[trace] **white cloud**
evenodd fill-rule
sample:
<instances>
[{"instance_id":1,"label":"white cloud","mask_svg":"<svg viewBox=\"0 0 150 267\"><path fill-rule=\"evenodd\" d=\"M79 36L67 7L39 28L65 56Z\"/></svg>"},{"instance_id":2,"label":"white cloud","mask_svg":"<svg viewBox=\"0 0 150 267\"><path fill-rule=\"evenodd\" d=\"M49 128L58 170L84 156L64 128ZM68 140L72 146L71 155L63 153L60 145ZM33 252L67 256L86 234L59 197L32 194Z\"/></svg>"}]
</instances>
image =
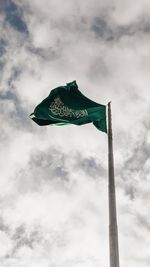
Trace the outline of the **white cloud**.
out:
<instances>
[{"instance_id":1,"label":"white cloud","mask_svg":"<svg viewBox=\"0 0 150 267\"><path fill-rule=\"evenodd\" d=\"M1 215L3 223L0 227L1 243L0 261L2 267L10 267L15 266L68 267L83 266L87 267L108 266L108 225L107 192L107 136L99 132L91 125L86 125L81 127L67 126L63 128L47 127L39 127L27 118L39 102L48 95L50 90L69 81L76 79L82 92L88 97L96 101L105 104L112 99L112 104L117 193L120 254L121 265L131 267L148 267L150 262L148 249L149 245L148 235L149 227L149 142L149 50L149 1L113 1L66 1L18 1L14 2L23 9L23 17L28 29L28 33L19 32L9 23L5 22L5 16L1 14L1 38L5 40L6 44L1 57L3 67L1 71L1 131L0 135L1 141L1 177L0 181Z\"/></svg>"},{"instance_id":2,"label":"white cloud","mask_svg":"<svg viewBox=\"0 0 150 267\"><path fill-rule=\"evenodd\" d=\"M1 246L0 256L1 258L7 255L11 251L13 247L13 243L9 236L2 231L0 231L0 248Z\"/></svg>"},{"instance_id":3,"label":"white cloud","mask_svg":"<svg viewBox=\"0 0 150 267\"><path fill-rule=\"evenodd\" d=\"M116 21L121 24L126 25L131 23L137 19L138 19L139 16L144 15L149 15L148 8L149 10L149 5L150 5L148 0L139 1L141 0L139 0L135 2L134 0L128 0L124 2L124 1L115 0L114 11L114 12L113 16Z\"/></svg>"}]
</instances>

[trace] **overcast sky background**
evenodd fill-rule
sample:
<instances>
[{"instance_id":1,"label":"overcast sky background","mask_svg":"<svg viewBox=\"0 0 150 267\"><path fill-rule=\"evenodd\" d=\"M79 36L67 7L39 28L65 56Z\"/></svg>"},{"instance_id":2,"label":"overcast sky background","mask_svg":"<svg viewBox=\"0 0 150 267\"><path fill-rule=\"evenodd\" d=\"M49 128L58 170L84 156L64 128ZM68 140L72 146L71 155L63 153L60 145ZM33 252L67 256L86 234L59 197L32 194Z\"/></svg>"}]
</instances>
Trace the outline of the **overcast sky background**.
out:
<instances>
[{"instance_id":1,"label":"overcast sky background","mask_svg":"<svg viewBox=\"0 0 150 267\"><path fill-rule=\"evenodd\" d=\"M0 118L1 123L0 140L0 267L109 267L108 232L107 163L107 135L99 131L91 124L80 127L76 126L54 127L40 127L28 118L36 105L48 95L51 89L76 79L82 93L93 100L102 104L112 101L115 164L120 253L120 267L150 267L150 174L150 103L150 0L85 0L0 0Z\"/></svg>"}]
</instances>

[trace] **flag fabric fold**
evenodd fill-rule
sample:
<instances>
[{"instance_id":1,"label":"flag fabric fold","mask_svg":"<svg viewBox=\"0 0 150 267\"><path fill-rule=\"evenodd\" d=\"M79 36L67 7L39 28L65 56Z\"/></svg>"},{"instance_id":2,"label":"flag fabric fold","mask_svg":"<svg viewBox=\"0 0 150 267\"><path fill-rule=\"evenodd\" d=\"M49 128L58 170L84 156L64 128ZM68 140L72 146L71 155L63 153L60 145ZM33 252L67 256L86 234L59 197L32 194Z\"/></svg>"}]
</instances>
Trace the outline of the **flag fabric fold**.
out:
<instances>
[{"instance_id":1,"label":"flag fabric fold","mask_svg":"<svg viewBox=\"0 0 150 267\"><path fill-rule=\"evenodd\" d=\"M40 126L49 125L66 125L68 124L81 125L93 122L96 128L104 132L107 132L106 115L106 106L95 102L89 99L82 94L78 89L76 81L72 81L74 82L67 83L66 86L61 86L54 89L50 92L49 96L45 99L38 105L36 107L33 113L30 114L30 118Z\"/></svg>"}]
</instances>

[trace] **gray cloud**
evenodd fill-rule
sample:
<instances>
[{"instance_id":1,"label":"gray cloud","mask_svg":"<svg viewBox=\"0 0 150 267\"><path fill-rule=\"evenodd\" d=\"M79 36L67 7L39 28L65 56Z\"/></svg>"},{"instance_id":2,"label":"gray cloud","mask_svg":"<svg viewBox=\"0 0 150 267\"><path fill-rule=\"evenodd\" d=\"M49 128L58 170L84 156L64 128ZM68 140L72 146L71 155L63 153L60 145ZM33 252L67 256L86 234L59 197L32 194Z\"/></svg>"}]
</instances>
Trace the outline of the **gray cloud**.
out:
<instances>
[{"instance_id":1,"label":"gray cloud","mask_svg":"<svg viewBox=\"0 0 150 267\"><path fill-rule=\"evenodd\" d=\"M42 58L46 61L53 60L57 60L55 59L59 58L60 54L60 49L58 48L59 49L55 48L55 50L53 47L47 48L49 49L37 48L31 46L28 48L30 52Z\"/></svg>"},{"instance_id":2,"label":"gray cloud","mask_svg":"<svg viewBox=\"0 0 150 267\"><path fill-rule=\"evenodd\" d=\"M147 172L146 163L149 158L150 158L149 145L147 144L146 137L144 134L142 138L141 136L141 140L140 144L136 145L134 149L133 148L132 153L124 163L124 164L121 169L117 170L116 173L120 178L122 181L122 185L121 185L125 191L127 195L129 195L132 200L139 198L145 198L147 194L146 191L144 193L141 187L142 183L146 183L147 181Z\"/></svg>"},{"instance_id":3,"label":"gray cloud","mask_svg":"<svg viewBox=\"0 0 150 267\"><path fill-rule=\"evenodd\" d=\"M2 56L6 53L7 43L2 37L0 40L0 56Z\"/></svg>"},{"instance_id":4,"label":"gray cloud","mask_svg":"<svg viewBox=\"0 0 150 267\"><path fill-rule=\"evenodd\" d=\"M18 6L11 0L2 0L0 6L0 11L5 13L5 21L9 23L9 25L19 32L23 33L27 33L28 32L26 23L25 22L23 19L23 13L22 9Z\"/></svg>"},{"instance_id":5,"label":"gray cloud","mask_svg":"<svg viewBox=\"0 0 150 267\"><path fill-rule=\"evenodd\" d=\"M9 232L9 226L5 224L2 217L0 217L0 231L7 232Z\"/></svg>"},{"instance_id":6,"label":"gray cloud","mask_svg":"<svg viewBox=\"0 0 150 267\"><path fill-rule=\"evenodd\" d=\"M96 34L99 37L105 40L106 41L112 41L114 38L112 29L109 27L106 21L107 20L105 20L101 18L96 17L93 22L92 29Z\"/></svg>"},{"instance_id":7,"label":"gray cloud","mask_svg":"<svg viewBox=\"0 0 150 267\"><path fill-rule=\"evenodd\" d=\"M2 94L0 94L1 107L1 111L3 114L4 110L8 110L9 116L9 120L15 124L18 128L18 129L21 128L25 130L26 126L28 128L30 128L30 123L29 118L27 113L24 109L20 103L19 99L18 98L15 93L12 92L14 91L6 91L6 93ZM15 108L14 110L9 112L9 103L14 104ZM10 83L11 85L11 81L10 79ZM10 84L9 86L11 87Z\"/></svg>"},{"instance_id":8,"label":"gray cloud","mask_svg":"<svg viewBox=\"0 0 150 267\"><path fill-rule=\"evenodd\" d=\"M99 164L97 159L93 157L86 158L82 155L81 154L77 154L76 159L75 168L82 170L86 175L94 179L101 179L101 178L106 176L107 174L107 173L103 166L100 163Z\"/></svg>"},{"instance_id":9,"label":"gray cloud","mask_svg":"<svg viewBox=\"0 0 150 267\"><path fill-rule=\"evenodd\" d=\"M106 177L107 173L103 166L100 164L96 158L92 157L87 158L77 152L74 151L74 155L73 157L69 155L65 154L60 150L56 149L57 148L50 146L52 147L45 151L41 151L36 149L31 156L28 166L24 169L18 169L16 174L17 178L17 182L16 185L18 189L21 194L23 193L40 191L42 186L45 185L54 187L57 190L63 190L66 192L72 191L75 182L72 178L72 174L76 171L83 172L84 176L85 175L91 179L96 179L100 180ZM72 163L71 168L68 164L69 158L71 158ZM22 182L25 185L22 188Z\"/></svg>"},{"instance_id":10,"label":"gray cloud","mask_svg":"<svg viewBox=\"0 0 150 267\"><path fill-rule=\"evenodd\" d=\"M43 237L42 236L39 230L40 229L36 229L28 233L26 227L22 225L18 226L20 227L17 227L12 235L12 240L14 240L15 245L12 252L11 251L11 256L14 256L21 247L25 246L31 248L32 250L34 246L39 243L42 242Z\"/></svg>"},{"instance_id":11,"label":"gray cloud","mask_svg":"<svg viewBox=\"0 0 150 267\"><path fill-rule=\"evenodd\" d=\"M109 17L105 16L101 16L103 17L96 17L93 19L92 26L92 30L95 32L96 36L104 41L109 42L115 42L119 40L124 37L128 37L127 36L131 38L135 36L137 36L141 34L149 35L150 29L150 25L149 16L140 16L133 22L127 25L123 26L118 24Z\"/></svg>"},{"instance_id":12,"label":"gray cloud","mask_svg":"<svg viewBox=\"0 0 150 267\"><path fill-rule=\"evenodd\" d=\"M88 267L102 265L108 266L107 199L107 138L91 126L58 128L38 127L31 122L28 117L34 106L38 104L49 92L54 87L76 78L85 95L98 102L107 103L108 99L112 99L115 152L116 158L116 176L119 225L123 264L128 266L149 267L149 251L140 248L149 245L148 235L149 227L149 145L149 65L149 15L143 15L144 4L137 4L138 14L133 13L137 11L127 1L124 8L126 12L126 23L122 23L122 7L117 1L113 9L111 1L101 3L96 0L88 1L84 4L79 0L77 5L72 1L62 3L64 8L60 8L60 1L16 1L1 1L1 39L0 43L1 67L1 89L0 102L1 130L0 134L2 155L0 159L1 177L0 181L1 193L0 246L1 266L21 265L30 266L57 266L74 267L79 265ZM132 248L128 250L129 243Z\"/></svg>"}]
</instances>

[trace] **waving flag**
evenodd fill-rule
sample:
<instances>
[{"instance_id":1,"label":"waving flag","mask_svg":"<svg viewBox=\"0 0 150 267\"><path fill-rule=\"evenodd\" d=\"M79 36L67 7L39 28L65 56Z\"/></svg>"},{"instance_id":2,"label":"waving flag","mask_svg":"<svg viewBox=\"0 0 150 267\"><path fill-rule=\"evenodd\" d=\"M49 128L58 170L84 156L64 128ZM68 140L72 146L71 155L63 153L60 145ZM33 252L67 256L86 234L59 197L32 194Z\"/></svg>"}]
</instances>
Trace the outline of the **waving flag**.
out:
<instances>
[{"instance_id":1,"label":"waving flag","mask_svg":"<svg viewBox=\"0 0 150 267\"><path fill-rule=\"evenodd\" d=\"M34 111L29 117L40 126L49 125L65 125L69 124L80 125L86 124L91 122L100 130L107 133L106 118L106 106L94 102L83 95L78 89L76 81L72 81L74 82L67 83L66 86L61 86L54 89L50 92L49 96L45 99L36 107Z\"/></svg>"}]
</instances>

